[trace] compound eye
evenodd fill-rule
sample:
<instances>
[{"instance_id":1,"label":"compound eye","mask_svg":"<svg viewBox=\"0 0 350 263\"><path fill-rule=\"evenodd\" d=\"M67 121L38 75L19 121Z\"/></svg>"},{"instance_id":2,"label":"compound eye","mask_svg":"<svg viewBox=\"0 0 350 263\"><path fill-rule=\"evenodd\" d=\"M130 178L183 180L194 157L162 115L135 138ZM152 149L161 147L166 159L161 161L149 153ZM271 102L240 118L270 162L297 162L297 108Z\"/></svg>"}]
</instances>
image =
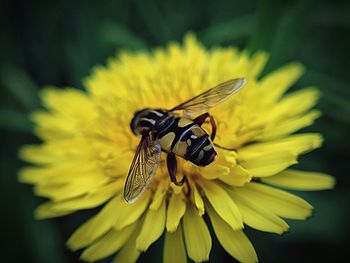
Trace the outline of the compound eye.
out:
<instances>
[{"instance_id":1,"label":"compound eye","mask_svg":"<svg viewBox=\"0 0 350 263\"><path fill-rule=\"evenodd\" d=\"M137 132L137 128L139 121L139 117L137 113L136 112L130 123L130 127L133 133L136 135L138 134Z\"/></svg>"}]
</instances>

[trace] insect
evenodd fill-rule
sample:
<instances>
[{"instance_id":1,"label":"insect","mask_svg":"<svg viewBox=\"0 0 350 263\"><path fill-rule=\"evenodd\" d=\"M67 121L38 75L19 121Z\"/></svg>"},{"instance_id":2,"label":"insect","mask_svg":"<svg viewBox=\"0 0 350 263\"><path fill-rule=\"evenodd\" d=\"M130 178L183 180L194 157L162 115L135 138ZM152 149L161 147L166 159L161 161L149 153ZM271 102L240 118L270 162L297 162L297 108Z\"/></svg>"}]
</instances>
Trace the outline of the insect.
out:
<instances>
[{"instance_id":1,"label":"insect","mask_svg":"<svg viewBox=\"0 0 350 263\"><path fill-rule=\"evenodd\" d=\"M208 112L209 108L213 107L224 101L243 87L246 82L245 78L237 78L222 83L188 100L169 110L163 109L154 109L146 108L136 112L130 124L132 132L136 135L141 135L141 139L129 170L124 189L124 198L129 203L133 203L145 190L155 174L161 159L161 151L167 153L166 162L171 181L177 185L182 185L186 180L185 175L181 181L177 181L176 174L177 166L176 155L189 161L198 166L206 166L213 162L216 154L213 141L216 134L216 125L214 119ZM200 126L209 118L212 130L210 137ZM174 112L184 110L184 116L180 116ZM195 115L200 115L192 120L192 117Z\"/></svg>"}]
</instances>

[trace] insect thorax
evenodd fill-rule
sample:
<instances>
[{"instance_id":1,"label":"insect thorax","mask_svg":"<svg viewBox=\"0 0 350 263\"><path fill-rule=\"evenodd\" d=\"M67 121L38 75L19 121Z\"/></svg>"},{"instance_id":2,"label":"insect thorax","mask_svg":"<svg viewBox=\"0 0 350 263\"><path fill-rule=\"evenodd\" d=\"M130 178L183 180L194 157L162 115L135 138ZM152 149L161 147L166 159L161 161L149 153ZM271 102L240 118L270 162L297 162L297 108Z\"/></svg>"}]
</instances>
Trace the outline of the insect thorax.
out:
<instances>
[{"instance_id":1,"label":"insect thorax","mask_svg":"<svg viewBox=\"0 0 350 263\"><path fill-rule=\"evenodd\" d=\"M156 129L159 123L164 117L168 115L167 111L162 109L154 109L146 108L139 111L135 112L134 116L131 121L130 126L133 133L137 135L142 135L147 134L151 131Z\"/></svg>"},{"instance_id":2,"label":"insect thorax","mask_svg":"<svg viewBox=\"0 0 350 263\"><path fill-rule=\"evenodd\" d=\"M209 164L213 161L216 154L213 144L209 138L209 135L196 123L192 120L186 118L170 115L162 121L159 121L165 123L155 132L156 138L162 149L165 152L179 156L199 166L205 166Z\"/></svg>"}]
</instances>

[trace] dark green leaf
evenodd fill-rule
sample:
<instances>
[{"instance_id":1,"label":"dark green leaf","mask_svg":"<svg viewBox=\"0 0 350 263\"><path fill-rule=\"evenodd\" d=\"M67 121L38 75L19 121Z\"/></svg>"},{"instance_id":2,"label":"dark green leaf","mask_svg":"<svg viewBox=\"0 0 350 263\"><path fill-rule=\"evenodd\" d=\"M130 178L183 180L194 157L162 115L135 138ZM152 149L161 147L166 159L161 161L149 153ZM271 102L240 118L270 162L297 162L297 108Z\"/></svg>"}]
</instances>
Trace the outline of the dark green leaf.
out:
<instances>
[{"instance_id":1,"label":"dark green leaf","mask_svg":"<svg viewBox=\"0 0 350 263\"><path fill-rule=\"evenodd\" d=\"M310 24L310 18L314 7L313 0L300 0L294 5L286 8L286 10L283 16L279 22L276 32L272 40L270 54L270 58L267 65L266 64L265 72L268 72L285 62L289 59L293 57L293 53L297 50L302 41L304 35Z\"/></svg>"},{"instance_id":2,"label":"dark green leaf","mask_svg":"<svg viewBox=\"0 0 350 263\"><path fill-rule=\"evenodd\" d=\"M336 5L332 4L325 4L321 6L320 7L315 13L313 17L313 24L327 26L345 26L350 27L350 19L349 15L350 7L349 3L338 4Z\"/></svg>"},{"instance_id":3,"label":"dark green leaf","mask_svg":"<svg viewBox=\"0 0 350 263\"><path fill-rule=\"evenodd\" d=\"M280 19L281 14L283 10L283 1L273 0L260 0L258 4L257 11L257 16L256 21L254 27L253 34L248 44L248 49L253 52L257 50L265 50L270 51L271 44Z\"/></svg>"},{"instance_id":4,"label":"dark green leaf","mask_svg":"<svg viewBox=\"0 0 350 263\"><path fill-rule=\"evenodd\" d=\"M21 211L21 216L20 221L22 222L23 234L25 238L33 262L44 263L48 262L52 263L56 263L67 262L64 252L65 247L64 245L64 241L57 225L52 221L47 220L40 221L36 220L33 216L33 211L38 204L36 198L32 194L27 192L27 193L20 193Z\"/></svg>"},{"instance_id":5,"label":"dark green leaf","mask_svg":"<svg viewBox=\"0 0 350 263\"><path fill-rule=\"evenodd\" d=\"M101 25L100 33L102 44L113 45L119 47L135 49L146 49L147 45L143 39L135 34L131 30L124 26L118 23L106 22Z\"/></svg>"},{"instance_id":6,"label":"dark green leaf","mask_svg":"<svg viewBox=\"0 0 350 263\"><path fill-rule=\"evenodd\" d=\"M3 130L13 131L20 132L26 132L30 133L33 129L33 125L26 115L20 112L11 110L0 110L0 129Z\"/></svg>"},{"instance_id":7,"label":"dark green leaf","mask_svg":"<svg viewBox=\"0 0 350 263\"><path fill-rule=\"evenodd\" d=\"M167 24L162 12L157 4L154 0L146 0L142 1L136 1L137 7L139 13L141 18L148 30L157 41L162 44L168 41L173 39L173 34L171 30Z\"/></svg>"},{"instance_id":8,"label":"dark green leaf","mask_svg":"<svg viewBox=\"0 0 350 263\"><path fill-rule=\"evenodd\" d=\"M29 112L33 110L38 107L39 103L38 94L37 96L38 88L36 85L26 73L22 69L8 66L2 69L0 73L2 85L10 92L21 105L23 109Z\"/></svg>"},{"instance_id":9,"label":"dark green leaf","mask_svg":"<svg viewBox=\"0 0 350 263\"><path fill-rule=\"evenodd\" d=\"M204 43L208 45L219 44L229 41L233 41L242 38L247 37L252 34L254 23L256 18L254 14L250 14L252 15L243 16L236 18L217 24L211 26L199 33L199 37Z\"/></svg>"},{"instance_id":10,"label":"dark green leaf","mask_svg":"<svg viewBox=\"0 0 350 263\"><path fill-rule=\"evenodd\" d=\"M349 101L350 95L350 91L347 84L340 80L336 78L323 73L317 72L312 70L308 70L306 74L301 78L300 83L305 86L311 85L316 86L321 90L322 94L321 107L325 108L324 109L324 114L330 115L335 119L342 122L349 123L350 121L350 106Z\"/></svg>"}]
</instances>

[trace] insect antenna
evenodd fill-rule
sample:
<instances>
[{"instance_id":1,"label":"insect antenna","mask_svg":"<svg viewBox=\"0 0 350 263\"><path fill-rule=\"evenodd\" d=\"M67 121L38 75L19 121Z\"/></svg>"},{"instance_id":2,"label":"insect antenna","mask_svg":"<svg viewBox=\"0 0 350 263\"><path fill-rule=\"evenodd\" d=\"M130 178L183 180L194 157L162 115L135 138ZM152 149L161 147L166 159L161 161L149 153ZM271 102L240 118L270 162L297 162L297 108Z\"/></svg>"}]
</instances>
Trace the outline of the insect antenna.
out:
<instances>
[{"instance_id":1,"label":"insect antenna","mask_svg":"<svg viewBox=\"0 0 350 263\"><path fill-rule=\"evenodd\" d=\"M235 151L238 149L234 148L231 148L222 146L215 143L213 143L215 147L225 150L230 151Z\"/></svg>"}]
</instances>

